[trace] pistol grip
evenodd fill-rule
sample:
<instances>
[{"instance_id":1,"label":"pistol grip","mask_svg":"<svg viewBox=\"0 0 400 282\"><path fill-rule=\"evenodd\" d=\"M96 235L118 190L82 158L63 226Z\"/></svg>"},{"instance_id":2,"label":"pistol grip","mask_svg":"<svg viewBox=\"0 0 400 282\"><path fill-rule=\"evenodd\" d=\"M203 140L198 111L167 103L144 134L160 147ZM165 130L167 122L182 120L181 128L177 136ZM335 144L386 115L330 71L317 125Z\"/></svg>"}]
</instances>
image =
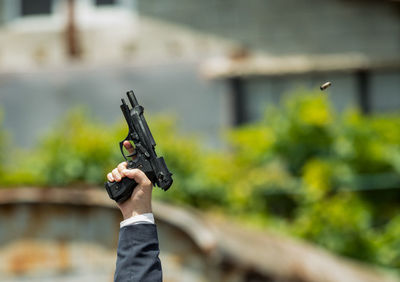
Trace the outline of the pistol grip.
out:
<instances>
[{"instance_id":1,"label":"pistol grip","mask_svg":"<svg viewBox=\"0 0 400 282\"><path fill-rule=\"evenodd\" d=\"M121 203L127 200L131 195L137 184L134 180L127 177L125 177L119 182L109 182L105 183L105 187L108 193L109 197L117 202L117 203Z\"/></svg>"}]
</instances>

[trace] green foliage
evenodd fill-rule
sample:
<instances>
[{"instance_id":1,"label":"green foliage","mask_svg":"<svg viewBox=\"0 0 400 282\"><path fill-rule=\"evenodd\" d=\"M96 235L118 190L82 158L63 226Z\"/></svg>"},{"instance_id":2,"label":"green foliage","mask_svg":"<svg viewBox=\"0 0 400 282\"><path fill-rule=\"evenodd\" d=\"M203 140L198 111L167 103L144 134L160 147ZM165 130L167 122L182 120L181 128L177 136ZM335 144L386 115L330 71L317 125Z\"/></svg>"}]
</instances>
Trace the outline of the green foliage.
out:
<instances>
[{"instance_id":1,"label":"green foliage","mask_svg":"<svg viewBox=\"0 0 400 282\"><path fill-rule=\"evenodd\" d=\"M377 261L383 265L389 265L396 268L400 268L400 235L400 216L397 215L377 234L372 242L372 246L377 250Z\"/></svg>"},{"instance_id":2,"label":"green foliage","mask_svg":"<svg viewBox=\"0 0 400 282\"><path fill-rule=\"evenodd\" d=\"M369 206L353 193L342 192L309 204L301 206L298 211L298 215L295 221L291 227L294 233L300 236L311 240L330 249L342 254L365 260L373 260L373 251L369 245L368 233L371 229L371 215Z\"/></svg>"},{"instance_id":3,"label":"green foliage","mask_svg":"<svg viewBox=\"0 0 400 282\"><path fill-rule=\"evenodd\" d=\"M34 150L29 152L19 152L20 155L29 156L23 158L23 162L15 164L15 168L14 172L10 172L7 179L2 181L10 185L33 184L47 186L60 186L74 183L97 184L104 182L106 172L113 168L118 161L118 154L116 149L117 139L117 135L123 136L118 128L109 127L90 121L85 115L83 110L74 110L54 127L56 128L41 139L41 140Z\"/></svg>"},{"instance_id":4,"label":"green foliage","mask_svg":"<svg viewBox=\"0 0 400 282\"><path fill-rule=\"evenodd\" d=\"M349 111L340 116L336 114L330 106L326 96L316 93L302 94L288 96L280 108L269 107L263 120L233 130L228 136L228 141L233 150L226 155L230 177L225 178L225 188L229 191L228 200L225 210L231 214L252 215L277 223L281 230L310 240L341 254L386 266L399 267L400 249L395 249L400 232L397 225L391 222L399 212L398 204L400 193L399 155L400 151L399 116L366 117L355 111ZM385 252L392 252L386 257Z\"/></svg>"},{"instance_id":5,"label":"green foliage","mask_svg":"<svg viewBox=\"0 0 400 282\"><path fill-rule=\"evenodd\" d=\"M318 95L317 93L309 94L299 93L298 95L285 99L283 108L272 108L267 112L265 120L257 124L258 127L270 127L276 136L275 146L272 149L273 154L282 158L288 164L290 171L298 177L301 173L303 165L311 158L317 155L325 156L331 154L331 145L334 140L334 116L333 111L330 107L326 96Z\"/></svg>"},{"instance_id":6,"label":"green foliage","mask_svg":"<svg viewBox=\"0 0 400 282\"><path fill-rule=\"evenodd\" d=\"M104 176L107 170L111 168L116 162L115 146L111 146L117 142L115 136L116 130L92 122L88 122L82 111L76 111L67 116L57 127L56 131L52 132L43 138L38 147L36 152L37 156L37 172L43 180L46 185L63 185L75 182L83 182L91 184L100 183L104 181Z\"/></svg>"},{"instance_id":7,"label":"green foliage","mask_svg":"<svg viewBox=\"0 0 400 282\"><path fill-rule=\"evenodd\" d=\"M201 147L194 137L184 137L179 135L174 125L174 120L164 118L156 121L150 124L151 129L156 140L160 140L156 148L157 152L164 157L170 170L173 172L174 183L173 188L166 193L158 194L157 196L169 201L190 204L197 207L207 207L211 205L218 205L222 203L226 194L222 185L216 185L218 189L212 189L215 185L209 185L211 180L215 184L220 181L215 177L210 177L213 172L212 168L218 166L220 159L201 149Z\"/></svg>"},{"instance_id":8,"label":"green foliage","mask_svg":"<svg viewBox=\"0 0 400 282\"><path fill-rule=\"evenodd\" d=\"M296 93L285 98L281 106L268 108L262 120L232 130L226 134L227 150L213 151L204 149L198 138L183 136L176 129L175 120L166 118L156 119L149 123L157 143L157 152L164 157L174 176L174 186L166 193L156 189L155 196L166 201L194 206L198 208L217 211L251 222L272 226L284 232L307 239L338 253L387 267L400 268L400 221L398 204L400 197L400 116L364 116L353 110L339 115L332 109L326 96L319 93ZM107 126L88 120L82 112L76 111L65 117L53 131L46 135L33 151L22 154L31 156L8 173L8 178L2 178L3 184L38 184L46 186L54 186L78 183L102 184L106 173L122 160L117 144L126 134L126 127L123 122L113 126Z\"/></svg>"}]
</instances>

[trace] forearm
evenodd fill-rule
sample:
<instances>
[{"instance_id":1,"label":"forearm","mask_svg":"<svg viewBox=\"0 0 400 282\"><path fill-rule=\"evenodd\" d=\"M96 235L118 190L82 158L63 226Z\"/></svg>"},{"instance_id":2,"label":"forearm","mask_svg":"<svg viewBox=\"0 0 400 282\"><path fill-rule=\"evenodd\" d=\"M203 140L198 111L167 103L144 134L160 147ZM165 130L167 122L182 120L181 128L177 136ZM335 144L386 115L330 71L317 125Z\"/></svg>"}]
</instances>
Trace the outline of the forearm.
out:
<instances>
[{"instance_id":1,"label":"forearm","mask_svg":"<svg viewBox=\"0 0 400 282\"><path fill-rule=\"evenodd\" d=\"M132 281L162 281L161 264L159 258L159 251L157 231L152 213L151 204L151 198L153 185L143 172L137 169L127 170L125 161L106 176L110 182L119 181L124 177L128 177L135 180L137 185L133 191L131 197L118 205L124 218L120 225L119 243L118 244L116 270L114 280L119 282Z\"/></svg>"},{"instance_id":2,"label":"forearm","mask_svg":"<svg viewBox=\"0 0 400 282\"><path fill-rule=\"evenodd\" d=\"M114 281L162 281L162 274L161 263L159 259L159 250L157 229L155 224L142 224L132 224L125 226L120 229L117 257L117 264Z\"/></svg>"}]
</instances>

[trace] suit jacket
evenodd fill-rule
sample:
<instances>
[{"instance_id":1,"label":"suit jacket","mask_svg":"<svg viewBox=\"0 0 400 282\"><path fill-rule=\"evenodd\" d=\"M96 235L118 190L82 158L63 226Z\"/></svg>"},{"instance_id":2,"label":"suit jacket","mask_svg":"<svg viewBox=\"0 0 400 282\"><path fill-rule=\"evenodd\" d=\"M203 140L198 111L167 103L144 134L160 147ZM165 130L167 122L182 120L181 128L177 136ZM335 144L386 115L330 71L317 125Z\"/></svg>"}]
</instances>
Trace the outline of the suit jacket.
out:
<instances>
[{"instance_id":1,"label":"suit jacket","mask_svg":"<svg viewBox=\"0 0 400 282\"><path fill-rule=\"evenodd\" d=\"M120 228L119 240L117 254L116 271L114 277L114 281L120 282L143 281L148 281L155 282L162 281L162 274L161 263L159 259L159 248L157 230L155 224L136 224L127 226Z\"/></svg>"}]
</instances>

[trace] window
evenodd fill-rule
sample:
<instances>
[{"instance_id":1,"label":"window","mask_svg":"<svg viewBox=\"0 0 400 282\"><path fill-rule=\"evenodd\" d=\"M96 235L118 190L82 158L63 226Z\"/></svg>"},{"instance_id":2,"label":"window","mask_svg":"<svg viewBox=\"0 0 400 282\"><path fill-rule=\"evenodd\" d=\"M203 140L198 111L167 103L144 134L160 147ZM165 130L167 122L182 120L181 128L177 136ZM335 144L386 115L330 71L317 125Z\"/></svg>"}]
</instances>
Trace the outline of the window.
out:
<instances>
[{"instance_id":1,"label":"window","mask_svg":"<svg viewBox=\"0 0 400 282\"><path fill-rule=\"evenodd\" d=\"M52 0L34 0L36 1L28 0L21 0L21 15L24 16L39 15L43 15L50 14L51 12L51 5Z\"/></svg>"},{"instance_id":2,"label":"window","mask_svg":"<svg viewBox=\"0 0 400 282\"><path fill-rule=\"evenodd\" d=\"M108 5L112 5L116 4L117 1L115 0L95 0L95 5L98 6Z\"/></svg>"}]
</instances>

